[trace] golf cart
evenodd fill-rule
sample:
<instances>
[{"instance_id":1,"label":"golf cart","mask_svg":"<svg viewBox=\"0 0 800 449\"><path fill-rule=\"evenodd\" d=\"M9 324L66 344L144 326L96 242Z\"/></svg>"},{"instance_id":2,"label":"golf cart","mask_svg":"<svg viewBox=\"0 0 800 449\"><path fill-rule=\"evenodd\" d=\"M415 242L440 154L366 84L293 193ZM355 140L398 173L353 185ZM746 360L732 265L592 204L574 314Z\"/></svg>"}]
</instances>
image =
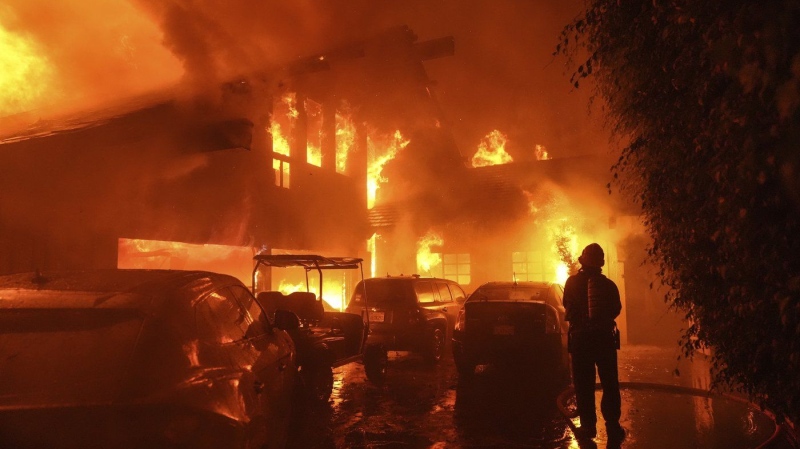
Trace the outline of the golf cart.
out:
<instances>
[{"instance_id":1,"label":"golf cart","mask_svg":"<svg viewBox=\"0 0 800 449\"><path fill-rule=\"evenodd\" d=\"M369 321L363 321L361 315L333 310L325 305L322 300L323 272L329 270L359 270L363 281L362 259L345 257L325 257L317 255L281 254L259 254L254 257L255 265L253 272L253 293L271 319L285 320L290 319L292 323L280 323L290 334L295 342L298 368L308 394L320 400L327 400L331 394L333 382L332 369L353 362L362 361L368 378L372 381L381 381L386 372L387 360L385 352L366 344L369 328ZM262 271L274 267L282 268L297 267L305 269L306 291L297 291L286 294L282 292L269 290L270 286L257 281L269 278ZM317 271L319 278L318 298L309 288L309 271ZM274 314L279 310L293 312L293 314Z\"/></svg>"}]
</instances>

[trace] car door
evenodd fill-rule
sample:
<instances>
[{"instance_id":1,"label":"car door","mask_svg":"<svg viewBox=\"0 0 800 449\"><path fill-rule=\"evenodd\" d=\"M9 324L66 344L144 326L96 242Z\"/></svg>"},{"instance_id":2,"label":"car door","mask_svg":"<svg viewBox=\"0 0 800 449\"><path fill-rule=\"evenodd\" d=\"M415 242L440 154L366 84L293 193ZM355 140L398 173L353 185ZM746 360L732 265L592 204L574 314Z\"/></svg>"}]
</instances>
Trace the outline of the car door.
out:
<instances>
[{"instance_id":1,"label":"car door","mask_svg":"<svg viewBox=\"0 0 800 449\"><path fill-rule=\"evenodd\" d=\"M458 312L458 305L455 301L447 282L441 281L437 281L433 284L438 292L437 303L437 308L447 317L448 325L448 333L450 333L454 327Z\"/></svg>"},{"instance_id":2,"label":"car door","mask_svg":"<svg viewBox=\"0 0 800 449\"><path fill-rule=\"evenodd\" d=\"M211 381L218 412L236 418L247 430L248 440L259 445L283 438L283 430L276 427L272 418L287 414L289 410L280 410L272 401L273 390L280 382L278 359L267 350L269 343L261 350L257 346L262 346L261 335L253 326L254 322L247 309L243 308L229 287L223 287L207 295L195 305L198 333L204 337L204 346L199 353L203 356L209 356L220 366L214 367Z\"/></svg>"},{"instance_id":3,"label":"car door","mask_svg":"<svg viewBox=\"0 0 800 449\"><path fill-rule=\"evenodd\" d=\"M265 312L249 291L244 286L233 285L228 287L245 313L245 318L248 324L245 334L245 342L240 346L244 360L251 369L256 379L253 386L260 399L261 407L265 412L268 434L268 447L282 447L285 439L284 431L288 428L295 371L294 362L294 348L291 338L286 332L272 327ZM271 432L270 428L274 428L275 432Z\"/></svg>"}]
</instances>

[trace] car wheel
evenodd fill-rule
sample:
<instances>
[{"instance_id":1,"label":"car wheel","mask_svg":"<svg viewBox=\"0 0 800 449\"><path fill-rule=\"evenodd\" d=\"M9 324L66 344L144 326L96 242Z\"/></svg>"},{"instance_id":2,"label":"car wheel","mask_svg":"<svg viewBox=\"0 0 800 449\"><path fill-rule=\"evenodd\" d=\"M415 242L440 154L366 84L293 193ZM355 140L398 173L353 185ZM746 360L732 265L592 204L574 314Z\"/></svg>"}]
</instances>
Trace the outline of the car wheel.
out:
<instances>
[{"instance_id":1,"label":"car wheel","mask_svg":"<svg viewBox=\"0 0 800 449\"><path fill-rule=\"evenodd\" d=\"M426 357L429 363L438 363L443 358L445 351L445 332L440 328L435 328L431 334L428 345Z\"/></svg>"},{"instance_id":2,"label":"car wheel","mask_svg":"<svg viewBox=\"0 0 800 449\"><path fill-rule=\"evenodd\" d=\"M382 346L378 345L370 345L365 348L363 359L365 372L368 379L373 382L379 382L384 379L387 371L388 363L388 357L386 349Z\"/></svg>"}]
</instances>

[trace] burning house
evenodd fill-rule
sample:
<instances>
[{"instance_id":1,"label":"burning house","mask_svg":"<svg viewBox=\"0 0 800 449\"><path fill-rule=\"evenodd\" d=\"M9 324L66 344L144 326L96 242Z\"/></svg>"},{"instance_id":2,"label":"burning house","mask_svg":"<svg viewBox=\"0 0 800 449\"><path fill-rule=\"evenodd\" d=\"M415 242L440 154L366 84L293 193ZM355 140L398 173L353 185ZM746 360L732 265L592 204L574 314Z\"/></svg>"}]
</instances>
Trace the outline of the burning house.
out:
<instances>
[{"instance_id":1,"label":"burning house","mask_svg":"<svg viewBox=\"0 0 800 449\"><path fill-rule=\"evenodd\" d=\"M362 255L369 232L366 209L368 152L382 156L396 129L436 125L436 113L422 61L453 53L453 42L450 37L421 43L408 27L397 27L371 38L297 61L286 67L233 80L201 94L177 88L113 104L105 108L19 126L20 117L4 118L0 149L0 273L46 270L120 267L205 269L233 274L249 284L253 253L264 249L318 252L335 255ZM338 284L330 301L341 304L345 289Z\"/></svg>"},{"instance_id":2,"label":"burning house","mask_svg":"<svg viewBox=\"0 0 800 449\"><path fill-rule=\"evenodd\" d=\"M115 267L140 268L203 269L231 274L250 284L253 254L262 251L316 252L331 255L359 255L370 261L372 275L423 274L453 279L469 290L489 280L548 280L562 283L574 265L580 246L596 240L607 249L607 273L621 286L631 321L643 325L664 311L641 309L640 304L660 303L647 287L651 277L642 267L644 240L626 237L639 234L635 211L606 194L611 160L598 156L551 159L543 147L536 147L528 160L515 161L505 152L506 138L499 130L489 133L474 152L458 147L438 106L424 63L455 53L452 37L422 41L407 27L395 27L368 39L345 44L274 69L251 73L199 92L179 86L82 113L20 125L20 117L5 118L0 140L0 273L42 270ZM327 279L323 297L336 308L345 305L354 279ZM302 273L271 281L275 290L290 290L304 282ZM633 340L648 342L648 331L625 328L626 312L622 314L623 327Z\"/></svg>"},{"instance_id":3,"label":"burning house","mask_svg":"<svg viewBox=\"0 0 800 449\"><path fill-rule=\"evenodd\" d=\"M419 146L412 140L401 154L385 165L390 181L378 197L378 205L368 211L373 233L371 245L375 259L373 275L412 273L456 280L469 291L488 281L549 281L563 285L569 275L579 268L577 258L584 245L597 241L606 251L605 273L619 285L624 307L618 321L624 340L634 343L672 343L680 323L678 317L667 310L650 284L655 277L652 268L645 261L646 238L635 207L617 195L609 195L610 169L614 161L609 155L590 155L552 159L543 147L537 146L527 160L515 161L504 149L507 139L500 131L492 131L469 159L459 162L452 158L453 151L442 150L437 157L423 154L425 145ZM446 142L439 142L439 148L447 148Z\"/></svg>"}]
</instances>

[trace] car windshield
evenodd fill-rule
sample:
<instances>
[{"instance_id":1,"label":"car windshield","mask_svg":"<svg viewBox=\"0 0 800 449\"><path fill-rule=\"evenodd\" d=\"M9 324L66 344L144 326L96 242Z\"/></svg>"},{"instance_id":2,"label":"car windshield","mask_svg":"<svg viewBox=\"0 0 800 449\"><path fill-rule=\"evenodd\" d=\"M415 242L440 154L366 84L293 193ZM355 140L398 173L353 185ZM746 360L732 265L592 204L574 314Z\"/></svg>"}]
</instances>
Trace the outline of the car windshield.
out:
<instances>
[{"instance_id":1,"label":"car windshield","mask_svg":"<svg viewBox=\"0 0 800 449\"><path fill-rule=\"evenodd\" d=\"M367 280L359 284L353 294L351 303L358 304L363 304L364 290L364 285L366 285L367 291L367 301L369 305L381 306L388 305L395 305L401 303L406 303L413 304L416 300L416 295L408 279L395 279L384 278Z\"/></svg>"},{"instance_id":2,"label":"car windshield","mask_svg":"<svg viewBox=\"0 0 800 449\"><path fill-rule=\"evenodd\" d=\"M542 301L546 300L547 288L536 287L507 285L508 286L484 286L477 289L469 298L473 300L504 301L527 300Z\"/></svg>"}]
</instances>

